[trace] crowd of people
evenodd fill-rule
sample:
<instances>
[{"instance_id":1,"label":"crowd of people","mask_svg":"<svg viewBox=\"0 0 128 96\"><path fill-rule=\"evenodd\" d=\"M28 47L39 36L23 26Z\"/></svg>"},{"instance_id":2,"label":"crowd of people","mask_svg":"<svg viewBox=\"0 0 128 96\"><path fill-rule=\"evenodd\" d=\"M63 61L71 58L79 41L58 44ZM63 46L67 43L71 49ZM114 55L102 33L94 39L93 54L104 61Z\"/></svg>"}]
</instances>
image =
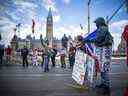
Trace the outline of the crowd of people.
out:
<instances>
[{"instance_id":1,"label":"crowd of people","mask_svg":"<svg viewBox=\"0 0 128 96\"><path fill-rule=\"evenodd\" d=\"M2 66L3 62L3 57L5 57L6 61L6 62L4 63L9 64L11 60L12 48L9 46L5 48L3 48L5 47L1 45L0 48L0 63Z\"/></svg>"},{"instance_id":2,"label":"crowd of people","mask_svg":"<svg viewBox=\"0 0 128 96\"><path fill-rule=\"evenodd\" d=\"M61 45L62 45L61 48L57 48L56 44L55 46L54 44L52 47L47 44L49 43L42 41L42 48L40 49L35 48L29 49L25 46L20 50L21 55L22 59L22 63L23 67L28 67L29 63L28 65L28 57L31 57L31 61L32 65L36 66L40 65L44 68L44 72L48 72L49 70L49 66L50 62L52 63L52 67L55 67L56 65L56 57L60 57L61 68L66 68L66 58L70 58L68 59L69 61L69 66L71 67L68 67L72 69L75 62L75 53L76 49L73 43L73 41L70 36L70 39L64 34L63 38L62 36ZM41 64L39 64L38 60L37 62L38 56L41 56L42 58Z\"/></svg>"}]
</instances>

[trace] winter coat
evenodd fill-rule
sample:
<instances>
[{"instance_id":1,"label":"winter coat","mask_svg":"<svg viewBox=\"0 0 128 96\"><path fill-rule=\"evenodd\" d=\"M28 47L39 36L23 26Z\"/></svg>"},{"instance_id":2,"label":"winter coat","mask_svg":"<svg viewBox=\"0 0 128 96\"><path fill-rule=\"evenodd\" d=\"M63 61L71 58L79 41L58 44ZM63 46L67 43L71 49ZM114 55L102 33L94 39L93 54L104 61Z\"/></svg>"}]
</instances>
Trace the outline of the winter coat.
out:
<instances>
[{"instance_id":1,"label":"winter coat","mask_svg":"<svg viewBox=\"0 0 128 96\"><path fill-rule=\"evenodd\" d=\"M99 47L107 46L111 46L113 42L113 38L108 30L108 27L106 26L101 26L101 27L97 29L96 34L95 45Z\"/></svg>"},{"instance_id":2,"label":"winter coat","mask_svg":"<svg viewBox=\"0 0 128 96\"><path fill-rule=\"evenodd\" d=\"M23 48L21 51L21 56L26 57L27 57L27 56L29 52L27 48Z\"/></svg>"}]
</instances>

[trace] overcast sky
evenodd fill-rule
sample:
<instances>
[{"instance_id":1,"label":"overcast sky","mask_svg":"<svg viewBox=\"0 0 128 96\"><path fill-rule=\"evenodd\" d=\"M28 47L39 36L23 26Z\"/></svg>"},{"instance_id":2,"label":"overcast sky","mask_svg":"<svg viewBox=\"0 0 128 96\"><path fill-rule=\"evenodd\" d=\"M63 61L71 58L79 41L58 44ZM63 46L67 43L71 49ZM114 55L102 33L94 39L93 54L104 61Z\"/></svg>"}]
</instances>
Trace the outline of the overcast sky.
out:
<instances>
[{"instance_id":1,"label":"overcast sky","mask_svg":"<svg viewBox=\"0 0 128 96\"><path fill-rule=\"evenodd\" d=\"M48 10L50 6L52 8L54 25L54 37L60 38L65 34L70 35L73 37L77 35L82 33L85 34L87 33L87 0L0 0L0 31L2 34L3 39L2 42L7 43L8 43L13 36L14 35L14 31L13 29L15 28L16 24L21 23L20 33L17 35L21 37L21 38L25 38L27 34L28 35L33 33L31 31L32 19L34 19L36 23L35 30L35 34L36 38L39 38L40 34L43 34L43 37L45 37L46 29L46 18L48 14ZM102 17L106 18L106 15L110 17L115 10L119 7L122 1L123 0L92 0L91 5L90 12L91 10L91 33L96 28L94 23L92 22L98 17ZM122 7L122 8L116 15L109 24L110 26L110 31L114 37L115 45L114 43L114 48L116 48L119 43L121 34L125 25L128 24L128 15L125 10L125 7ZM85 30L81 30L79 25L82 24Z\"/></svg>"}]
</instances>

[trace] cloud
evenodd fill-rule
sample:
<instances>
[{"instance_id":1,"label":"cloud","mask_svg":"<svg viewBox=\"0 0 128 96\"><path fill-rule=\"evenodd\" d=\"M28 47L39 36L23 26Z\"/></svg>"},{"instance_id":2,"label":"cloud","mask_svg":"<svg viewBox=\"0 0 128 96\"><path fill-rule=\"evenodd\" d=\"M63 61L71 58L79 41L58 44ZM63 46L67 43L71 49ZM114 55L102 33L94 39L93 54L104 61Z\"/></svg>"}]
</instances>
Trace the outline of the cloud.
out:
<instances>
[{"instance_id":1,"label":"cloud","mask_svg":"<svg viewBox=\"0 0 128 96\"><path fill-rule=\"evenodd\" d=\"M37 4L30 2L25 2L21 1L23 2L15 2L17 7L17 9L15 13L15 14L18 18L17 14L18 15L17 13L20 13L21 16L19 17L23 18L25 18L21 20L25 21L23 20L31 20L32 18L36 18L37 14L37 10L35 9L39 6Z\"/></svg>"},{"instance_id":2,"label":"cloud","mask_svg":"<svg viewBox=\"0 0 128 96\"><path fill-rule=\"evenodd\" d=\"M31 27L31 19L36 16L37 13L36 12L37 5L33 3L29 2L25 2L22 0L14 0L11 5L8 4L9 9L8 7L7 9L7 6L4 5L4 6L6 9L4 11L0 10L0 12L3 14L7 14L5 15L4 16L0 18L1 19L0 22L0 30L2 35L2 39L1 43L3 43L7 45L11 40L14 34L14 30L13 30L15 27L17 23L18 22L23 23L22 26L23 24L21 31L22 31L20 35L21 35L22 38L27 36L25 35L29 33L30 33L30 29L27 27L26 29L26 24L30 25ZM12 9L14 5L15 5L15 9Z\"/></svg>"},{"instance_id":3,"label":"cloud","mask_svg":"<svg viewBox=\"0 0 128 96\"><path fill-rule=\"evenodd\" d=\"M50 7L51 8L53 12L57 12L59 10L56 8L56 4L54 0L43 0L43 6L48 12Z\"/></svg>"},{"instance_id":4,"label":"cloud","mask_svg":"<svg viewBox=\"0 0 128 96\"><path fill-rule=\"evenodd\" d=\"M122 20L115 22L109 25L112 27L116 27L121 30L121 28L122 30L127 23L128 25L128 20Z\"/></svg>"},{"instance_id":5,"label":"cloud","mask_svg":"<svg viewBox=\"0 0 128 96\"><path fill-rule=\"evenodd\" d=\"M53 22L59 22L59 21L61 18L62 17L58 14L56 15L54 15L53 18Z\"/></svg>"},{"instance_id":6,"label":"cloud","mask_svg":"<svg viewBox=\"0 0 128 96\"><path fill-rule=\"evenodd\" d=\"M64 34L68 35L67 36L71 35L72 37L73 38L77 36L78 35L80 35L82 30L81 30L79 26L75 25L69 25L71 26L66 25L68 26L61 26L57 28L54 29L54 37L58 37L56 38L61 39Z\"/></svg>"},{"instance_id":7,"label":"cloud","mask_svg":"<svg viewBox=\"0 0 128 96\"><path fill-rule=\"evenodd\" d=\"M66 5L70 3L72 1L70 0L62 0L62 2L66 4Z\"/></svg>"},{"instance_id":8,"label":"cloud","mask_svg":"<svg viewBox=\"0 0 128 96\"><path fill-rule=\"evenodd\" d=\"M2 37L2 41L0 41L0 43L5 44L7 45L7 43L8 45L10 41L13 36L14 32L13 30L15 26L15 23L11 22L8 18L4 17L1 17L0 24L0 25L4 25L1 27L0 26L0 30Z\"/></svg>"}]
</instances>

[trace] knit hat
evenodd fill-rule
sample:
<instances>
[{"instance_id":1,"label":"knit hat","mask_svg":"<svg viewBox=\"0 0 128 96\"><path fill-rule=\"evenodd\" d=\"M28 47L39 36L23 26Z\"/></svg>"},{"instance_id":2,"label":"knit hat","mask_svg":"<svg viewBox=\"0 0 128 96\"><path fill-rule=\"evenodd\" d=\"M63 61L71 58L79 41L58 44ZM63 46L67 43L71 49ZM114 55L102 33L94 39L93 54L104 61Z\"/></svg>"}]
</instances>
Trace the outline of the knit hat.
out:
<instances>
[{"instance_id":1,"label":"knit hat","mask_svg":"<svg viewBox=\"0 0 128 96\"><path fill-rule=\"evenodd\" d=\"M97 18L94 22L97 24L106 25L107 25L104 18L102 17Z\"/></svg>"}]
</instances>

